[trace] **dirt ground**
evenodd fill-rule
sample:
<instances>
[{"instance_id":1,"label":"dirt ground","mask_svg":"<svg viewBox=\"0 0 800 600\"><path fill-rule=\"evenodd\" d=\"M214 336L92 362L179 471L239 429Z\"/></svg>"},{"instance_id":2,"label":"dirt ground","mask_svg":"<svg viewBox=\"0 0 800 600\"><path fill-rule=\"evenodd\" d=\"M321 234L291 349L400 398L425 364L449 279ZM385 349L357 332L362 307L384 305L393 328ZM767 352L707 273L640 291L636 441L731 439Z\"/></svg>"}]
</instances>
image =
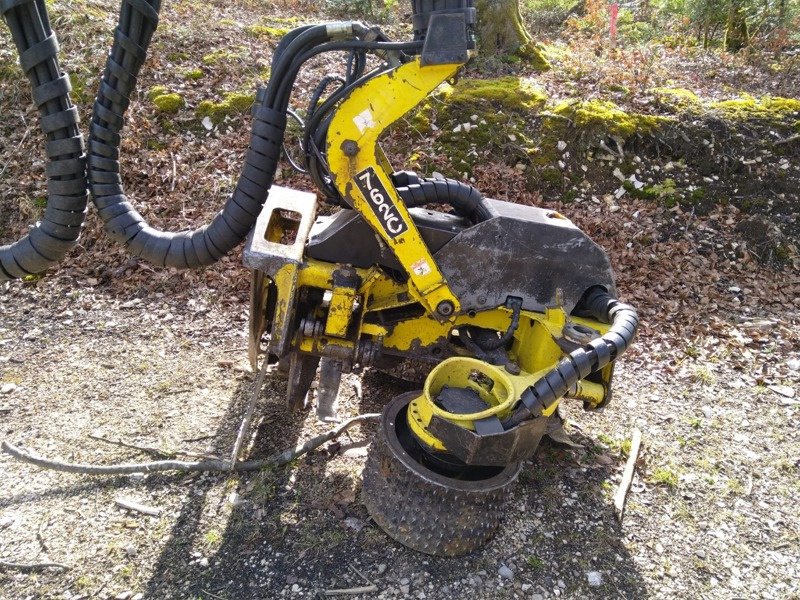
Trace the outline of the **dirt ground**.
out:
<instances>
[{"instance_id":1,"label":"dirt ground","mask_svg":"<svg viewBox=\"0 0 800 600\"><path fill-rule=\"evenodd\" d=\"M798 598L798 400L785 396L800 386L800 352L786 338L797 321L763 320L738 325L743 336L757 334L762 340L752 358L762 372L786 384L772 389L729 367L723 356L735 350L723 339L708 340L719 359L675 361L646 335L619 365L615 401L603 414L585 414L574 405L567 410L571 434L585 449L543 448L523 470L500 533L486 548L464 559L439 559L413 552L392 541L369 519L359 497L361 471L372 426L366 426L283 469L240 476L158 474L101 479L49 472L0 457L0 560L21 563L57 562L70 568L33 573L0 571L0 598L229 598L314 597L328 589L375 585L379 592L363 597L462 598L626 597ZM244 303L140 291L123 296L66 275L2 291L0 339L2 438L52 458L100 464L151 459L146 454L97 441L97 436L170 451L227 456L254 380L246 365ZM273 377L260 398L249 457L261 458L325 429L310 412L289 417L283 409L284 381ZM346 382L342 416L372 411L411 385L381 374L367 373L360 398L353 376ZM611 498L625 461L626 442L635 426L643 430L644 448L622 527L615 522ZM158 516L145 516L114 505L121 497L160 509Z\"/></svg>"},{"instance_id":2,"label":"dirt ground","mask_svg":"<svg viewBox=\"0 0 800 600\"><path fill-rule=\"evenodd\" d=\"M777 152L763 126L720 152L743 167L726 173L714 155L695 165L652 147L628 163L597 161L586 174L577 152L565 169L576 185L572 201L564 200L566 188L544 194L525 187L525 176L501 155L474 167L475 184L489 196L552 207L569 216L608 251L618 277L620 296L641 309L642 334L615 371L615 399L603 414L585 414L578 405L565 406L570 434L583 448L545 447L524 467L500 532L487 547L464 559L439 559L410 551L388 538L369 518L360 500L361 472L374 426L361 427L284 468L241 476L156 474L101 479L43 471L0 455L0 563L59 563L69 568L32 572L0 566L0 600L45 598L188 599L312 598L336 588L377 587L363 598L800 598L800 268L796 255L778 265L756 261L764 237L747 233L761 223L780 230L780 248L797 246L800 164L796 143ZM188 457L229 455L254 378L245 359L248 275L237 252L204 271L182 273L152 268L110 242L92 209L81 245L60 267L39 280L0 286L0 438L51 458L97 464L151 460L152 455L100 441L101 437ZM208 132L192 111L203 100L254 87L268 65L275 40L244 34L254 24L286 28L302 20L263 16L250 1L168 3L128 119L123 151L125 186L148 219L169 230L198 225L217 210L233 183L246 143L246 116L234 115ZM15 59L0 27L0 244L17 238L40 213L45 184L35 117L21 74L2 70ZM623 48L616 62L642 64L631 76L629 104L638 105L647 88L673 81L717 100L742 93L797 96L796 62L782 67L781 77L769 77L769 65L714 55L695 57L664 49L643 56ZM68 70L86 85L75 93L85 122L90 112L93 80L110 43L115 9L98 0L50 2ZM310 412L289 416L284 409L285 382L275 376L261 393L247 456L260 459L325 430ZM552 97L604 97L623 68L589 48L573 47L541 81ZM659 183L667 173L681 187L708 186L713 200L701 210L652 198L615 197L618 166ZM346 379L340 415L373 412L414 385L376 372ZM623 525L615 522L612 501L635 427L643 432L643 448ZM183 93L187 107L176 115L159 115L145 96L155 84ZM297 94L302 99L329 65L320 64L301 76ZM127 499L158 509L156 517L121 509L116 500ZM278 183L306 187L308 181L283 168ZM389 25L399 39L408 31Z\"/></svg>"}]
</instances>

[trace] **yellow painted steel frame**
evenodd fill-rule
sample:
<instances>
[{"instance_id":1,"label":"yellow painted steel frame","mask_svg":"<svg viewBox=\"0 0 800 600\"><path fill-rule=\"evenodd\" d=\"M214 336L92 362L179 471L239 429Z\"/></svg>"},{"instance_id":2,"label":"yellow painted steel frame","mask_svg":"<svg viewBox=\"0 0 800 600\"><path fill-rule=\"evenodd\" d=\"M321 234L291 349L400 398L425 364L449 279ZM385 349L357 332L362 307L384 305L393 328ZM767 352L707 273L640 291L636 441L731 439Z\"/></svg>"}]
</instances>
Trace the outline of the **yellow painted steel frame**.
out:
<instances>
[{"instance_id":1,"label":"yellow painted steel frame","mask_svg":"<svg viewBox=\"0 0 800 600\"><path fill-rule=\"evenodd\" d=\"M505 418L522 392L558 363L565 353L555 340L563 337L563 328L570 323L589 327L601 334L608 332L609 325L590 319L568 316L561 307L551 307L543 313L522 311L508 356L521 368L519 375L513 375L504 369L466 356L447 359L434 368L427 378L424 393L410 404L409 424L420 440L437 450L445 449L440 441L428 433L426 429L434 413L474 431L474 421L492 415ZM368 322L371 313L416 304L407 286L392 280L378 266L368 269L355 269L362 283L355 294L347 294L352 300L349 314L344 318L342 305L337 307L333 314L319 316L326 319L325 336L318 338L300 336L297 348L300 352L324 354L332 345L351 353L355 361L358 342L367 339L379 342L387 353L398 355L415 354L449 343L454 331L465 326L475 326L501 331L508 330L513 312L505 307L457 315L451 322L443 323L428 314L409 318L387 325ZM306 287L327 291L334 290L333 275L339 265L308 259L301 266L289 265L275 279L295 278L296 290ZM445 383L475 389L491 408L480 413L464 415L450 414L435 405L435 398ZM598 407L607 396L614 365L609 365L592 381L582 380L569 396ZM327 327L331 318L338 320L345 318L353 324L347 339L328 334L339 327ZM555 413L557 401L543 415L548 416ZM488 377L491 389L482 386ZM430 354L429 359L435 361L435 356ZM479 372L483 377L474 377Z\"/></svg>"},{"instance_id":2,"label":"yellow painted steel frame","mask_svg":"<svg viewBox=\"0 0 800 600\"><path fill-rule=\"evenodd\" d=\"M421 102L439 85L455 75L461 64L422 66L419 58L378 76L355 89L341 104L331 122L328 133L327 158L335 186L344 198L359 212L395 254L409 277L409 292L438 321L450 321L460 308L458 299L452 292L393 185L385 158L377 145L379 138L388 127Z\"/></svg>"}]
</instances>

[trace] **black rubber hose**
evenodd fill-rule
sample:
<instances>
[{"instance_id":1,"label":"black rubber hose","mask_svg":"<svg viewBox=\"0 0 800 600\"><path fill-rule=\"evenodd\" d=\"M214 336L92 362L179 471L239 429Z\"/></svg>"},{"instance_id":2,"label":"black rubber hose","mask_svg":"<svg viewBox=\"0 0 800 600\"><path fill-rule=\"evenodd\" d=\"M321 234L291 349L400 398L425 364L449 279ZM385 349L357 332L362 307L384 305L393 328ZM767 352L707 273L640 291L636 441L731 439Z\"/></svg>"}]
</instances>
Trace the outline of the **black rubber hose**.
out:
<instances>
[{"instance_id":1,"label":"black rubber hose","mask_svg":"<svg viewBox=\"0 0 800 600\"><path fill-rule=\"evenodd\" d=\"M112 50L107 60L90 127L89 158L89 179L94 202L109 234L115 240L128 246L132 253L158 265L180 268L198 267L212 264L241 243L252 228L268 195L279 161L287 120L285 106L288 100L275 91L286 82L285 76L296 55L328 39L327 29L324 25L301 28L289 34L281 44L275 58L273 76L267 89L259 91L253 114L250 143L241 175L233 193L211 223L194 231L173 233L159 231L149 226L131 204L125 194L120 175L119 151L123 118L136 84L136 79L146 57L146 52L158 23L160 0L123 0Z\"/></svg>"},{"instance_id":2,"label":"black rubber hose","mask_svg":"<svg viewBox=\"0 0 800 600\"><path fill-rule=\"evenodd\" d=\"M57 58L58 44L51 28L44 0L0 0L0 11L9 27L20 57L20 65L30 81L33 99L39 111L41 127L46 136L48 200L45 212L40 222L27 236L12 244L0 247L0 282L23 277L41 272L55 265L77 244L86 212L87 199L85 158L83 140L78 127L79 117L69 98L71 87L69 77L61 71Z\"/></svg>"},{"instance_id":3,"label":"black rubber hose","mask_svg":"<svg viewBox=\"0 0 800 600\"><path fill-rule=\"evenodd\" d=\"M582 347L573 351L534 384L523 392L519 405L511 415L503 423L505 429L509 429L529 418L538 416L582 379L606 366L627 350L634 338L639 324L638 315L632 306L622 303L610 296L603 288L595 287L588 291L581 304L598 320L611 323L611 328L607 333Z\"/></svg>"},{"instance_id":4,"label":"black rubber hose","mask_svg":"<svg viewBox=\"0 0 800 600\"><path fill-rule=\"evenodd\" d=\"M398 193L409 208L423 206L430 203L446 204L452 206L457 214L468 219L471 223L476 224L492 218L492 212L482 194L473 186L451 179L409 179L406 173L406 184L397 188Z\"/></svg>"}]
</instances>

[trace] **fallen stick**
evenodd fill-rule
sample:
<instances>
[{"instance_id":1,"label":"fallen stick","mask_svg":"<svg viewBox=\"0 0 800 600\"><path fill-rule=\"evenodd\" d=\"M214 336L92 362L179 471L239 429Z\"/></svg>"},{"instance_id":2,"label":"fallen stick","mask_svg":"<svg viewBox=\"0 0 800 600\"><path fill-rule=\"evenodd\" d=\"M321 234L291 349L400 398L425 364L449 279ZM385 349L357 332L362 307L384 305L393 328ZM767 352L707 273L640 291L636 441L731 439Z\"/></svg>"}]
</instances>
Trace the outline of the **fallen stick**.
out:
<instances>
[{"instance_id":1,"label":"fallen stick","mask_svg":"<svg viewBox=\"0 0 800 600\"><path fill-rule=\"evenodd\" d=\"M368 586L351 588L343 589L334 589L326 590L322 593L326 596L349 595L353 595L369 593L374 593L378 592L378 588L373 584Z\"/></svg>"},{"instance_id":2,"label":"fallen stick","mask_svg":"<svg viewBox=\"0 0 800 600\"><path fill-rule=\"evenodd\" d=\"M255 471L270 467L282 466L336 438L356 424L377 419L381 416L375 412L350 418L328 432L315 437L293 448L288 449L262 460L254 460L232 463L226 460L206 460L193 462L173 460L157 461L145 463L106 465L77 464L47 459L32 452L26 451L6 441L2 442L1 449L15 459L47 469L70 473L90 475L119 475L173 471L180 472L217 472L234 471L238 472Z\"/></svg>"},{"instance_id":3,"label":"fallen stick","mask_svg":"<svg viewBox=\"0 0 800 600\"><path fill-rule=\"evenodd\" d=\"M378 589L376 585L360 571L352 565L347 566L365 581L369 585L365 586L350 588L326 590L322 593L326 596L347 595L353 595L378 592Z\"/></svg>"},{"instance_id":4,"label":"fallen stick","mask_svg":"<svg viewBox=\"0 0 800 600\"><path fill-rule=\"evenodd\" d=\"M796 141L800 140L800 134L797 134L790 136L787 138L776 141L774 144L776 146L787 144Z\"/></svg>"},{"instance_id":5,"label":"fallen stick","mask_svg":"<svg viewBox=\"0 0 800 600\"><path fill-rule=\"evenodd\" d=\"M622 523L627 496L631 486L640 449L642 434L638 428L635 428L633 432L630 451L623 474L622 479L616 492L614 498L614 504L617 520Z\"/></svg>"},{"instance_id":6,"label":"fallen stick","mask_svg":"<svg viewBox=\"0 0 800 600\"><path fill-rule=\"evenodd\" d=\"M24 571L39 571L51 568L56 568L69 571L70 567L59 563L32 563L28 564L22 563L16 563L4 561L0 561L0 569L6 569Z\"/></svg>"},{"instance_id":7,"label":"fallen stick","mask_svg":"<svg viewBox=\"0 0 800 600\"><path fill-rule=\"evenodd\" d=\"M116 505L122 508L150 516L159 516L163 509L147 506L125 498L118 498L114 501Z\"/></svg>"},{"instance_id":8,"label":"fallen stick","mask_svg":"<svg viewBox=\"0 0 800 600\"><path fill-rule=\"evenodd\" d=\"M245 413L238 432L231 455L231 469L237 462L243 445L248 432L256 404L265 380L266 376L269 371L269 364L268 357L265 357L261 368L259 372L251 395L245 410Z\"/></svg>"}]
</instances>

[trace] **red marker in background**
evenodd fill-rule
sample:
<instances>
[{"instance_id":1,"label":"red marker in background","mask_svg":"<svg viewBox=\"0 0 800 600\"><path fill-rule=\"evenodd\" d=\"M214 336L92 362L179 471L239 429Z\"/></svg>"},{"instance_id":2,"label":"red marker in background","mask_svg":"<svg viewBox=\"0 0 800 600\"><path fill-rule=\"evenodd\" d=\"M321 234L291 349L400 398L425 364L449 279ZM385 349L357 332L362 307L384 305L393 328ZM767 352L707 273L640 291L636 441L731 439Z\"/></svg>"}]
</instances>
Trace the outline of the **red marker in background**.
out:
<instances>
[{"instance_id":1,"label":"red marker in background","mask_svg":"<svg viewBox=\"0 0 800 600\"><path fill-rule=\"evenodd\" d=\"M612 43L616 43L617 31L617 23L619 12L619 4L615 2L609 6L610 18L610 36Z\"/></svg>"}]
</instances>

